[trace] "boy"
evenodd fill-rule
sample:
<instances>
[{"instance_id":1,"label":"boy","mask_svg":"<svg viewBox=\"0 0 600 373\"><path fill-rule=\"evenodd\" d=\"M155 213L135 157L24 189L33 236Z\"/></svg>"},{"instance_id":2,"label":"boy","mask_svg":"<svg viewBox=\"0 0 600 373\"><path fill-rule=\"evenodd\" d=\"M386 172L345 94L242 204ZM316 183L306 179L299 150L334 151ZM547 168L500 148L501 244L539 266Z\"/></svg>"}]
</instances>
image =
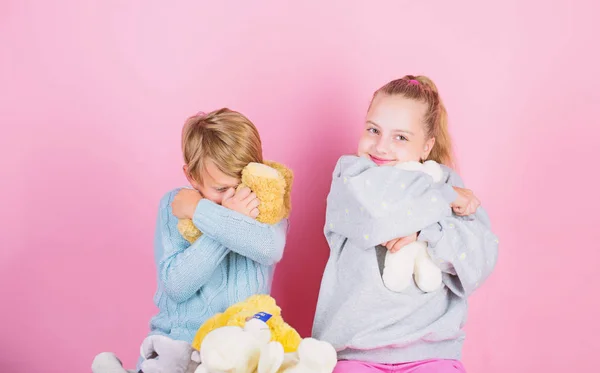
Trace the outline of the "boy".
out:
<instances>
[{"instance_id":1,"label":"boy","mask_svg":"<svg viewBox=\"0 0 600 373\"><path fill-rule=\"evenodd\" d=\"M270 294L274 268L282 257L285 244L288 224L287 218L274 225L263 224L254 219L258 214L259 200L247 187L235 192L240 180L242 170L249 162L263 162L261 141L257 130L250 120L238 112L224 108L207 114L199 114L191 117L185 122L182 135L182 149L185 163L183 170L192 188L178 188L169 192L161 199L154 243L154 252L158 278L158 288L153 299L159 311L150 321L150 335L163 335L175 340L181 340L191 343L197 330L209 317L254 294ZM204 234L191 245L177 232L178 219L190 218Z\"/></svg>"}]
</instances>

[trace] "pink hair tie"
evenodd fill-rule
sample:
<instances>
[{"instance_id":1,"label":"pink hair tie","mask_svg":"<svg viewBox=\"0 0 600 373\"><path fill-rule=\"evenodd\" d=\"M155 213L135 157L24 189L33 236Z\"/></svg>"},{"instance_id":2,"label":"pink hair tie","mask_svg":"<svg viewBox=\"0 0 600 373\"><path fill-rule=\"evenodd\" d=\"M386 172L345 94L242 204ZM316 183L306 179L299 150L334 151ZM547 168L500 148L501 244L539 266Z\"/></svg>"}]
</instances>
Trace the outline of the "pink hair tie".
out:
<instances>
[{"instance_id":1,"label":"pink hair tie","mask_svg":"<svg viewBox=\"0 0 600 373\"><path fill-rule=\"evenodd\" d=\"M410 82L408 83L415 85L419 85L419 81L412 79L408 81Z\"/></svg>"}]
</instances>

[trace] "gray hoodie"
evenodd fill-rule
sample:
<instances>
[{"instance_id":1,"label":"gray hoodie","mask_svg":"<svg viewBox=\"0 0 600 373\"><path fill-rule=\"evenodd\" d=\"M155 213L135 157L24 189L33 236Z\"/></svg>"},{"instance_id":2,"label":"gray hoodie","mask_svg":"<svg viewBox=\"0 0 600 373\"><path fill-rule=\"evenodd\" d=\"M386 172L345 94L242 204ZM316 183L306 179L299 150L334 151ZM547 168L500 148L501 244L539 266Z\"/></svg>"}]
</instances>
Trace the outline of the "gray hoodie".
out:
<instances>
[{"instance_id":1,"label":"gray hoodie","mask_svg":"<svg viewBox=\"0 0 600 373\"><path fill-rule=\"evenodd\" d=\"M452 186L464 187L461 178L445 165L443 182L435 184L431 176L421 172L401 170L390 166L378 166L368 159L355 156L342 156L335 167L331 189L327 199L325 235L331 250L322 280L313 328L313 337L332 343L338 352L338 358L390 364L430 359L460 359L464 337L463 329L467 313L467 297L484 282L491 273L496 263L498 250L498 239L492 231L486 212L480 207L475 214L465 217L454 215L450 207L457 195ZM423 293L414 283L402 293L395 293L385 287L382 280L382 265L386 249L379 244L395 238L407 236L419 231L418 240L427 242L429 254L442 270L444 286L435 292Z\"/></svg>"}]
</instances>

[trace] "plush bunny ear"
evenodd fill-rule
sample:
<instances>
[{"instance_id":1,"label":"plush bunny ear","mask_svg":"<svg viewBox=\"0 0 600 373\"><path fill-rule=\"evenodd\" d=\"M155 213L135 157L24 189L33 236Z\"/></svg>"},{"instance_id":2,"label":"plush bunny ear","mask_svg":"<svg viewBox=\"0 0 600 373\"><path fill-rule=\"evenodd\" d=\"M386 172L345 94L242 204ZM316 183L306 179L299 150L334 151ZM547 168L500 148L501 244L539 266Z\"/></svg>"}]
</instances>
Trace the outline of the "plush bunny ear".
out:
<instances>
[{"instance_id":1,"label":"plush bunny ear","mask_svg":"<svg viewBox=\"0 0 600 373\"><path fill-rule=\"evenodd\" d=\"M411 171L421 171L426 173L430 175L433 179L435 184L443 180L443 171L440 165L436 161L430 160L422 163L415 161L411 161L399 163L394 167L401 169Z\"/></svg>"},{"instance_id":2,"label":"plush bunny ear","mask_svg":"<svg viewBox=\"0 0 600 373\"><path fill-rule=\"evenodd\" d=\"M423 171L423 166L424 165L419 162L415 161L409 161L405 162L397 163L394 167L404 170L411 171Z\"/></svg>"},{"instance_id":3,"label":"plush bunny ear","mask_svg":"<svg viewBox=\"0 0 600 373\"><path fill-rule=\"evenodd\" d=\"M432 160L430 160L423 163L424 171L430 175L433 179L435 183L441 182L443 178L444 175L442 167L436 162Z\"/></svg>"}]
</instances>

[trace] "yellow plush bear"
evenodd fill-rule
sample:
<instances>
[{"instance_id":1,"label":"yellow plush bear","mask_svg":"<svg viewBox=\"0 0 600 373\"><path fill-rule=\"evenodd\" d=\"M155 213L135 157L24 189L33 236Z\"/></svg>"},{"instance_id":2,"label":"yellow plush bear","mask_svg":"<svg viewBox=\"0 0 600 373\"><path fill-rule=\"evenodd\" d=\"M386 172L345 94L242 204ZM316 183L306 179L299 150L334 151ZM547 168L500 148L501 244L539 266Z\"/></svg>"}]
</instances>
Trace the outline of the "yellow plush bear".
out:
<instances>
[{"instance_id":1,"label":"yellow plush bear","mask_svg":"<svg viewBox=\"0 0 600 373\"><path fill-rule=\"evenodd\" d=\"M254 192L260 202L259 208L259 214L256 219L262 223L271 224L277 223L284 218L288 218L291 208L291 200L290 196L293 179L293 172L285 166L279 163L271 161L266 161L263 163L250 163L242 170L241 183L237 189L247 186ZM191 243L200 237L202 233L195 227L191 219L181 219L178 223L178 230L185 239Z\"/></svg>"},{"instance_id":2,"label":"yellow plush bear","mask_svg":"<svg viewBox=\"0 0 600 373\"><path fill-rule=\"evenodd\" d=\"M230 306L224 313L218 313L204 323L197 332L192 344L192 347L199 351L202 342L208 333L215 329L225 326L238 326L243 327L247 320L251 318L255 315L262 312L270 314L271 318L266 322L270 329L272 334L272 341L276 341L281 343L285 352L295 352L298 348L302 339L295 329L294 329L284 321L281 315L281 310L271 296L263 294L259 294L251 296L246 300Z\"/></svg>"}]
</instances>

